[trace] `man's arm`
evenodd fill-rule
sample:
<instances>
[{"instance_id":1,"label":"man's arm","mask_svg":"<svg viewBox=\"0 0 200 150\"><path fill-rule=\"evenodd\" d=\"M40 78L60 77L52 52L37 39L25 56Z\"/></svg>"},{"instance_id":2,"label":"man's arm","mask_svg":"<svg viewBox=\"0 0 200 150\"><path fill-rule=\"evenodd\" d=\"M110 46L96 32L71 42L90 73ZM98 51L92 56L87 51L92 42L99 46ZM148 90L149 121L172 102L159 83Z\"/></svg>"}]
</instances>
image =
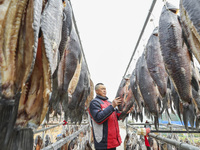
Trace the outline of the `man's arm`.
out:
<instances>
[{"instance_id":1,"label":"man's arm","mask_svg":"<svg viewBox=\"0 0 200 150\"><path fill-rule=\"evenodd\" d=\"M103 110L101 110L101 106L100 105L97 101L93 100L90 104L89 108L89 112L91 116L96 123L101 124L108 119L108 118L114 111L114 109L112 105L109 106Z\"/></svg>"},{"instance_id":2,"label":"man's arm","mask_svg":"<svg viewBox=\"0 0 200 150\"><path fill-rule=\"evenodd\" d=\"M120 120L119 118L122 113L118 111L120 110L116 109L115 112L116 110L117 119Z\"/></svg>"}]
</instances>

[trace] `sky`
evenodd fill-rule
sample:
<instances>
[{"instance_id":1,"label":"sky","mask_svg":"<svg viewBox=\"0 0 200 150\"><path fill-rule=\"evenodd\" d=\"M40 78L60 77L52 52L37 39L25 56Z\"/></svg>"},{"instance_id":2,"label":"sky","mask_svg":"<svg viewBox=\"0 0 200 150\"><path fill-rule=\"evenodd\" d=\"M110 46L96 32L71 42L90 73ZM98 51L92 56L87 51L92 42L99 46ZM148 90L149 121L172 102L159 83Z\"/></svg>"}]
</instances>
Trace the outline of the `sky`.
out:
<instances>
[{"instance_id":1,"label":"sky","mask_svg":"<svg viewBox=\"0 0 200 150\"><path fill-rule=\"evenodd\" d=\"M132 0L75 0L71 1L71 2L79 32L79 33L87 63L89 68L90 76L94 84L100 83L104 83L107 89L107 95L111 101L115 98L118 88L123 77L138 39L151 6L153 0L138 0L140 1ZM135 64L138 58L142 53L153 30L158 25L161 12L162 8L164 4L163 0L157 0L152 13L141 40L130 66L126 74L131 74L135 66ZM179 0L167 0L172 4L179 7Z\"/></svg>"}]
</instances>

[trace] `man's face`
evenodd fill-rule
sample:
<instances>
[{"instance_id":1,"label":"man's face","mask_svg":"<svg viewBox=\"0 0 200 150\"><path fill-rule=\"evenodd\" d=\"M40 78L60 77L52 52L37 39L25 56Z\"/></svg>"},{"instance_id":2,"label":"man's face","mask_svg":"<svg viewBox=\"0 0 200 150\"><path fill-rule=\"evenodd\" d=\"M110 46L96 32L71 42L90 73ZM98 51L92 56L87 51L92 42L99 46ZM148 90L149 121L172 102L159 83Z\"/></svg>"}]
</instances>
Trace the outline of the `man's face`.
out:
<instances>
[{"instance_id":1,"label":"man's face","mask_svg":"<svg viewBox=\"0 0 200 150\"><path fill-rule=\"evenodd\" d=\"M99 85L99 87L96 91L96 95L97 94L101 96L106 97L106 87L103 85Z\"/></svg>"}]
</instances>

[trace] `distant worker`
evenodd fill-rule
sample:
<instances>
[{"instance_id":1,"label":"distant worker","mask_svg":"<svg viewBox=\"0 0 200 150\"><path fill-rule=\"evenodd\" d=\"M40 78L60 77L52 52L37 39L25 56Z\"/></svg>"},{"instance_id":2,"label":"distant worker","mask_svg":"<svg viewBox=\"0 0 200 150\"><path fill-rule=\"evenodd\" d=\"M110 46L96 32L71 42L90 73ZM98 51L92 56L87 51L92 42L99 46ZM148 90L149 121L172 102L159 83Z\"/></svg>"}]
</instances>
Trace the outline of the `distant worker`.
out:
<instances>
[{"instance_id":1,"label":"distant worker","mask_svg":"<svg viewBox=\"0 0 200 150\"><path fill-rule=\"evenodd\" d=\"M91 120L93 129L94 141L95 149L98 150L116 150L116 146L117 147L122 143L120 135L118 122L120 114L118 110L114 108L121 104L122 100L118 97L114 99L111 103L106 96L106 88L103 83L97 83L95 87L96 96L90 103L89 109L89 113L92 119ZM132 108L127 112L129 113L133 108Z\"/></svg>"}]
</instances>

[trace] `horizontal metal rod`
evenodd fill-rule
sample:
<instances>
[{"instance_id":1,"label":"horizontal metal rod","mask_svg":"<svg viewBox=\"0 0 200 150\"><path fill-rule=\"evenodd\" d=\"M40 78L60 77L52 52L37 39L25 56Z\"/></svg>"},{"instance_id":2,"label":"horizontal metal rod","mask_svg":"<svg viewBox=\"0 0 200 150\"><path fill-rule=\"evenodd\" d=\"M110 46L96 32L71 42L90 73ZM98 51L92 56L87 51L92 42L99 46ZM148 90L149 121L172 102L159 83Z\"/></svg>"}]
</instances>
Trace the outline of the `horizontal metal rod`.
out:
<instances>
[{"instance_id":1,"label":"horizontal metal rod","mask_svg":"<svg viewBox=\"0 0 200 150\"><path fill-rule=\"evenodd\" d=\"M149 123L150 124L146 123L131 123L127 125L153 125L155 124Z\"/></svg>"},{"instance_id":2,"label":"horizontal metal rod","mask_svg":"<svg viewBox=\"0 0 200 150\"><path fill-rule=\"evenodd\" d=\"M153 134L154 133L149 133L149 136L155 138L155 139L163 141L167 143L175 146L181 149L182 150L199 150L200 148L196 147L195 146L180 142L177 141L173 139L165 138L161 136Z\"/></svg>"},{"instance_id":3,"label":"horizontal metal rod","mask_svg":"<svg viewBox=\"0 0 200 150\"><path fill-rule=\"evenodd\" d=\"M200 130L196 130L198 131L194 130L187 131L185 130L186 131L181 130L151 130L151 133L200 133ZM136 130L139 128L134 127L134 125L127 124L127 126L133 128L131 129Z\"/></svg>"},{"instance_id":4,"label":"horizontal metal rod","mask_svg":"<svg viewBox=\"0 0 200 150\"><path fill-rule=\"evenodd\" d=\"M172 124L167 124L166 125L175 127L184 128L185 130L185 126L184 125ZM198 128L196 128L188 127L188 129L196 130L200 131ZM161 125L165 125L166 124L161 124Z\"/></svg>"},{"instance_id":5,"label":"horizontal metal rod","mask_svg":"<svg viewBox=\"0 0 200 150\"><path fill-rule=\"evenodd\" d=\"M152 130L149 132L154 133L200 133L200 131L187 131L173 130Z\"/></svg>"},{"instance_id":6,"label":"horizontal metal rod","mask_svg":"<svg viewBox=\"0 0 200 150\"><path fill-rule=\"evenodd\" d=\"M184 125L170 124L164 124L160 123L159 125L166 126L170 126L178 128L182 128L185 129L185 126ZM130 125L128 126L139 125L153 125L155 124L149 123L150 124L142 123L131 123L127 125ZM198 128L196 128L188 127L188 129L200 131L200 129Z\"/></svg>"},{"instance_id":7,"label":"horizontal metal rod","mask_svg":"<svg viewBox=\"0 0 200 150\"><path fill-rule=\"evenodd\" d=\"M58 123L45 123L47 124L43 124L46 125L58 125ZM85 122L82 123L78 125L86 125L90 123L87 122L83 123ZM78 124L72 123L68 123L65 125L76 125Z\"/></svg>"},{"instance_id":8,"label":"horizontal metal rod","mask_svg":"<svg viewBox=\"0 0 200 150\"><path fill-rule=\"evenodd\" d=\"M88 129L89 125L90 124L86 125L79 130L72 134L68 136L67 137L60 140L56 142L51 145L49 145L49 146L42 149L43 150L53 150L57 149L61 147L69 141L70 141L79 135L79 134L87 129Z\"/></svg>"},{"instance_id":9,"label":"horizontal metal rod","mask_svg":"<svg viewBox=\"0 0 200 150\"><path fill-rule=\"evenodd\" d=\"M39 130L33 131L34 134L42 132L56 127L64 124L64 122L60 123L56 125L50 127L44 128Z\"/></svg>"}]
</instances>

